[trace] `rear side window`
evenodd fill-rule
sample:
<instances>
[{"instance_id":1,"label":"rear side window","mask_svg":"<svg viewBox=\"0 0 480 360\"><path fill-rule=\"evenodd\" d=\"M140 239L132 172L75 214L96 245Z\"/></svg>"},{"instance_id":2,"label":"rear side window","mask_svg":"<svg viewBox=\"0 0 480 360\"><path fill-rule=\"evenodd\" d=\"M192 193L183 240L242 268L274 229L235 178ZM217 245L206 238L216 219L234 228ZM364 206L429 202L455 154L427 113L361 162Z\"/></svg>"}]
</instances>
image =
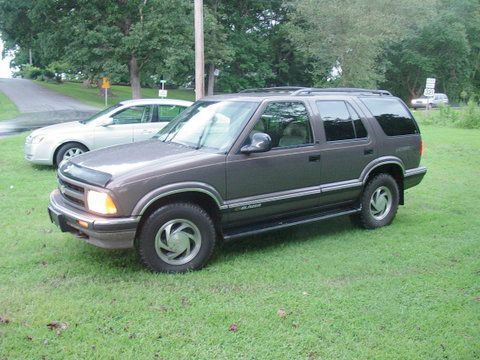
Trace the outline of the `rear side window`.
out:
<instances>
[{"instance_id":1,"label":"rear side window","mask_svg":"<svg viewBox=\"0 0 480 360\"><path fill-rule=\"evenodd\" d=\"M317 101L316 103L323 122L327 141L335 141L362 138L367 137L367 132L359 116L352 106L343 101Z\"/></svg>"},{"instance_id":2,"label":"rear side window","mask_svg":"<svg viewBox=\"0 0 480 360\"><path fill-rule=\"evenodd\" d=\"M373 115L387 136L392 136L418 134L419 132L417 125L403 104L398 99L392 98L361 98L362 101L367 107Z\"/></svg>"}]
</instances>

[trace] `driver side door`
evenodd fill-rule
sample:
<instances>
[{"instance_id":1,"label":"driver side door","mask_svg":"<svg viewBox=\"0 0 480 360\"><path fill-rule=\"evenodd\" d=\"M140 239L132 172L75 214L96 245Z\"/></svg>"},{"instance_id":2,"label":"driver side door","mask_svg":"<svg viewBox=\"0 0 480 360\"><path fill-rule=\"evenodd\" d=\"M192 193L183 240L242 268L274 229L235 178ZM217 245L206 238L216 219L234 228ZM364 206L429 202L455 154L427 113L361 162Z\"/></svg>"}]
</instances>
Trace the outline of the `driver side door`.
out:
<instances>
[{"instance_id":1,"label":"driver side door","mask_svg":"<svg viewBox=\"0 0 480 360\"><path fill-rule=\"evenodd\" d=\"M250 129L241 146L249 143L252 135L256 132L267 133L272 140L272 149L268 152L245 154L240 152L240 146L227 156L227 201L229 209L226 220L231 226L241 225L245 222L251 222L254 218L263 221L278 215L313 208L317 205L319 200L320 166L319 148L315 141L310 112L305 103L298 101L272 101L267 104L260 116Z\"/></svg>"}]
</instances>

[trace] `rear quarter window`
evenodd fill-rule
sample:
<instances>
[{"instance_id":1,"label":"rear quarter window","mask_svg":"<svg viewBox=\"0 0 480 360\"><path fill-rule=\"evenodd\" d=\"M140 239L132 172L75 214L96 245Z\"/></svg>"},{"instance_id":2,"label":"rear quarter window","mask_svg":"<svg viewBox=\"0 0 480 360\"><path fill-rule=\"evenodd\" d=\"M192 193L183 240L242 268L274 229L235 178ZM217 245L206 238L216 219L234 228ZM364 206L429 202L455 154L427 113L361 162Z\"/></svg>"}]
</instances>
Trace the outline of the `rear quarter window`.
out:
<instances>
[{"instance_id":1,"label":"rear quarter window","mask_svg":"<svg viewBox=\"0 0 480 360\"><path fill-rule=\"evenodd\" d=\"M419 130L417 124L403 104L397 98L362 98L361 101L365 104L377 121L387 136L396 136L403 135L418 134Z\"/></svg>"}]
</instances>

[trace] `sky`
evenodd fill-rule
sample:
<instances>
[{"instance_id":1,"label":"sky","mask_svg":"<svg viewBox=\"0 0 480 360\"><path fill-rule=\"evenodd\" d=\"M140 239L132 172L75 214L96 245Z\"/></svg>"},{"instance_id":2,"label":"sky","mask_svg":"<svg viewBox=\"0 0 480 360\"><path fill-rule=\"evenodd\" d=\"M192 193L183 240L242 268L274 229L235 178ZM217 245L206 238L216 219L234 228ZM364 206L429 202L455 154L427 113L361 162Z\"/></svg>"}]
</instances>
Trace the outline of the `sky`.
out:
<instances>
[{"instance_id":1,"label":"sky","mask_svg":"<svg viewBox=\"0 0 480 360\"><path fill-rule=\"evenodd\" d=\"M11 72L9 68L9 63L11 59L12 58L8 56L4 59L1 59L1 54L0 56L0 78L11 78ZM0 38L0 55L3 50L3 42Z\"/></svg>"}]
</instances>

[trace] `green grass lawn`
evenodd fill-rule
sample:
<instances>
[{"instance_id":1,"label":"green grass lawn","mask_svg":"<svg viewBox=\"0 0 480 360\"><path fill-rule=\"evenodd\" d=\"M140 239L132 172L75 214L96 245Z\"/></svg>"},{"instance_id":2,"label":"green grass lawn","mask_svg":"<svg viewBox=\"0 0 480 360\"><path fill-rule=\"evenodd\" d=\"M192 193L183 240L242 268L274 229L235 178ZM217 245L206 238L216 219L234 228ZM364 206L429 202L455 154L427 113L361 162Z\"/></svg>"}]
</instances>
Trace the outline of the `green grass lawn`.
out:
<instances>
[{"instance_id":1,"label":"green grass lawn","mask_svg":"<svg viewBox=\"0 0 480 360\"><path fill-rule=\"evenodd\" d=\"M99 92L97 88L86 87L80 83L67 82L59 84L52 82L48 82L36 81L37 84L72 97L87 104L102 107L104 107L105 102L104 97L98 95ZM109 106L124 100L131 99L131 88L127 86L112 85L112 92L113 96L108 99ZM190 90L179 89L175 90L168 90L168 98L194 101L194 93ZM142 88L142 98L158 98L158 89L148 89Z\"/></svg>"},{"instance_id":2,"label":"green grass lawn","mask_svg":"<svg viewBox=\"0 0 480 360\"><path fill-rule=\"evenodd\" d=\"M25 135L0 140L0 229L0 359L104 359L450 359L480 359L480 214L477 206L480 196L480 131L424 126L423 131L426 150L423 163L430 170L421 185L406 192L406 201L391 226L373 231L359 229L343 218L249 238L224 246L204 270L182 275L151 274L143 269L134 251L106 251L88 245L68 234L62 234L49 221L46 210L50 192L57 185L53 168L31 166L23 160L22 147ZM51 330L46 326L53 321L66 322L65 330ZM279 309L285 310L285 316L278 316ZM229 331L233 323L238 331Z\"/></svg>"},{"instance_id":3,"label":"green grass lawn","mask_svg":"<svg viewBox=\"0 0 480 360\"><path fill-rule=\"evenodd\" d=\"M0 91L0 120L10 119L14 118L19 115L19 113L15 105L4 93Z\"/></svg>"}]
</instances>

